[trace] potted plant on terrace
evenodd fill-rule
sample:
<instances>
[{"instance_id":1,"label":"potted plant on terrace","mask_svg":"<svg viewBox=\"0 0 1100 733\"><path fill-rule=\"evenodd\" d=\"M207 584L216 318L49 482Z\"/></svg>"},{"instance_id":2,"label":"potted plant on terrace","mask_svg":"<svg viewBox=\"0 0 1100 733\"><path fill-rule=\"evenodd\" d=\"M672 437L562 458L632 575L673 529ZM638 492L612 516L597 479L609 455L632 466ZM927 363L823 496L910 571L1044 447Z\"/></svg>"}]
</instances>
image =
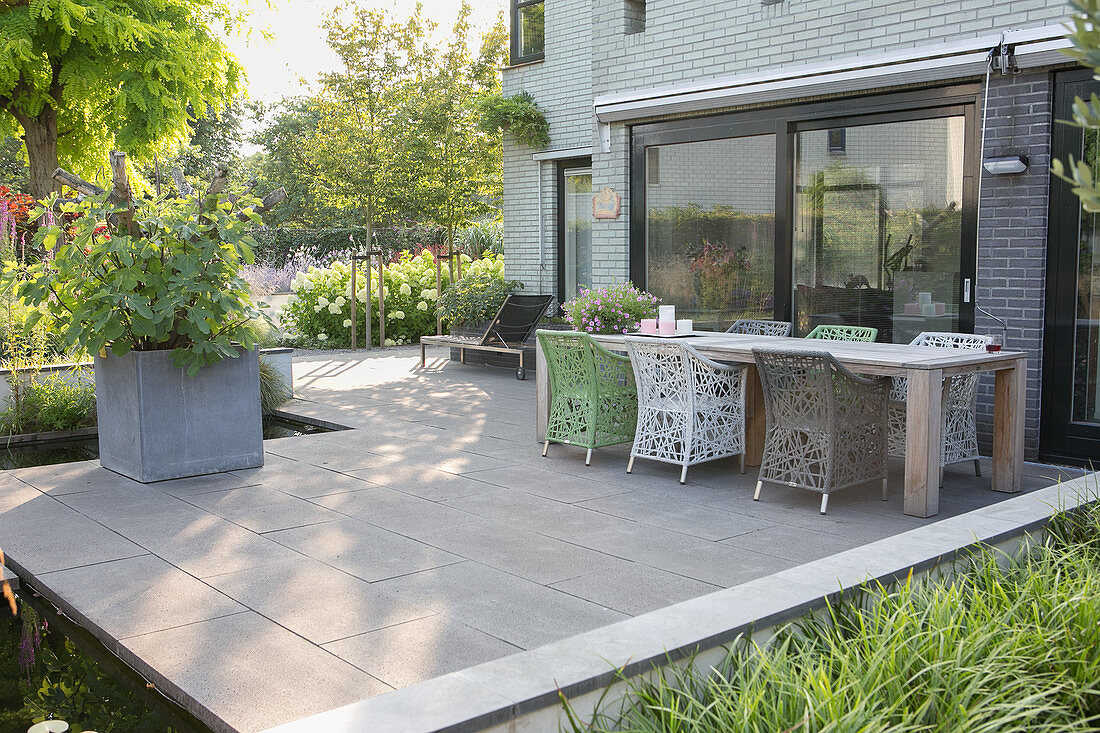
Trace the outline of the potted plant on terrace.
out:
<instances>
[{"instance_id":1,"label":"potted plant on terrace","mask_svg":"<svg viewBox=\"0 0 1100 733\"><path fill-rule=\"evenodd\" d=\"M124 153L111 153L114 187L110 193L59 169L55 177L86 195L77 201L52 198L33 214L44 222L35 238L47 254L38 264L6 266L4 278L27 303L41 306L66 343L94 355L101 466L143 482L261 466L263 462L258 363L249 321L262 315L250 301L248 285L238 273L242 264L253 262L250 230L262 211L285 198L285 192L275 192L264 204L249 195L226 195L227 169L219 168L201 194L182 184L182 197L134 201L127 181ZM58 224L55 211L79 215L69 227Z\"/></svg>"}]
</instances>

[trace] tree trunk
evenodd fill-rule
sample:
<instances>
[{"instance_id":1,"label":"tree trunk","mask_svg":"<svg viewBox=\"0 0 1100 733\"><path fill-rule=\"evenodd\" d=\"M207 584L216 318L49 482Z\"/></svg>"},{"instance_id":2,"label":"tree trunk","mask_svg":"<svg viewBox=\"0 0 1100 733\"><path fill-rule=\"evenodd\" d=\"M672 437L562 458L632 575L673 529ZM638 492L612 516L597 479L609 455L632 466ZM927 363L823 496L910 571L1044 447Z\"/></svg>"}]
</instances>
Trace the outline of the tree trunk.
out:
<instances>
[{"instance_id":1,"label":"tree trunk","mask_svg":"<svg viewBox=\"0 0 1100 733\"><path fill-rule=\"evenodd\" d=\"M33 117L15 110L11 110L24 131L24 137L29 159L30 194L37 199L43 199L60 188L54 179L54 173L58 166L58 145L57 114L53 107L47 104L39 114Z\"/></svg>"}]
</instances>

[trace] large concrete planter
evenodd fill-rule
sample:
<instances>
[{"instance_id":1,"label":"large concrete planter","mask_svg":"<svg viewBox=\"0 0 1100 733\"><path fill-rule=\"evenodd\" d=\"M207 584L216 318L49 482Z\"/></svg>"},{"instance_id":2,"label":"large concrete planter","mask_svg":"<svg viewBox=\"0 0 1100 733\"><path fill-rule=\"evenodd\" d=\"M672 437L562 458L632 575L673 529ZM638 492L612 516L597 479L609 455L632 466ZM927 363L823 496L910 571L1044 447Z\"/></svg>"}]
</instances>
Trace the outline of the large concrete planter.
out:
<instances>
[{"instance_id":1,"label":"large concrete planter","mask_svg":"<svg viewBox=\"0 0 1100 733\"><path fill-rule=\"evenodd\" d=\"M103 467L142 482L149 482L263 466L262 422L259 397L258 352L240 349L240 356L203 368L192 378L174 364L170 351L131 352L125 355L94 358L99 433L100 462Z\"/></svg>"}]
</instances>

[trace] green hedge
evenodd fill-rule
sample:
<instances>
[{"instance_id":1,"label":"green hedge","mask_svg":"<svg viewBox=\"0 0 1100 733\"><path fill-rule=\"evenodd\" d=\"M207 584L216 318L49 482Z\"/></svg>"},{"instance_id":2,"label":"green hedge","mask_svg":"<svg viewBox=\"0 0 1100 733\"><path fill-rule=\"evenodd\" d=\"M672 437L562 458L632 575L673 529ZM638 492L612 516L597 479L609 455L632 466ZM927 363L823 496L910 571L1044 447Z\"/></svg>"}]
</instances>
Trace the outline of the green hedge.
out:
<instances>
[{"instance_id":1,"label":"green hedge","mask_svg":"<svg viewBox=\"0 0 1100 733\"><path fill-rule=\"evenodd\" d=\"M366 229L362 227L344 227L340 228L312 228L294 229L286 228L259 230L253 233L257 243L256 260L280 268L296 255L303 255L319 264L328 264L338 259L345 259L348 252L367 250ZM436 251L444 245L446 234L445 229L441 226L412 224L374 228L374 246L386 253L388 259L401 252L409 251L417 252L425 248Z\"/></svg>"}]
</instances>

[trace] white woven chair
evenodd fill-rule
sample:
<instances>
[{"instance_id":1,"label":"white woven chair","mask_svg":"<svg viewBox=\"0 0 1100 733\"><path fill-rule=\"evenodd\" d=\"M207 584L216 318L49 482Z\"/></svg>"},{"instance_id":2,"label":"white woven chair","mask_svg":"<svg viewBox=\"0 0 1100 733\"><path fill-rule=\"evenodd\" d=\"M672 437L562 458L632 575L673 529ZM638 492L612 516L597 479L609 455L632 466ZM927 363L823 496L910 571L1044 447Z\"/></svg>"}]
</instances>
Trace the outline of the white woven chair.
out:
<instances>
[{"instance_id":1,"label":"white woven chair","mask_svg":"<svg viewBox=\"0 0 1100 733\"><path fill-rule=\"evenodd\" d=\"M705 358L687 343L628 337L626 342L635 376L638 392L638 423L627 471L632 472L635 459L639 457L682 466L680 484L685 483L688 468L695 464L736 455L741 455L741 472L744 473L745 427L745 388L747 367L743 365L724 365Z\"/></svg>"},{"instance_id":2,"label":"white woven chair","mask_svg":"<svg viewBox=\"0 0 1100 733\"><path fill-rule=\"evenodd\" d=\"M955 376L942 408L942 429L943 447L941 453L941 485L943 466L969 461L973 461L976 476L981 476L976 427L976 402L978 374ZM889 426L889 454L895 457L904 457L906 442L906 412L907 380L903 377L895 377L891 391L888 416ZM960 349L984 350L988 340L988 336L945 332L921 332L910 345Z\"/></svg>"},{"instance_id":3,"label":"white woven chair","mask_svg":"<svg viewBox=\"0 0 1100 733\"><path fill-rule=\"evenodd\" d=\"M742 319L734 322L726 332L734 334L762 335L786 337L791 335L794 326L791 322L767 320Z\"/></svg>"}]
</instances>

